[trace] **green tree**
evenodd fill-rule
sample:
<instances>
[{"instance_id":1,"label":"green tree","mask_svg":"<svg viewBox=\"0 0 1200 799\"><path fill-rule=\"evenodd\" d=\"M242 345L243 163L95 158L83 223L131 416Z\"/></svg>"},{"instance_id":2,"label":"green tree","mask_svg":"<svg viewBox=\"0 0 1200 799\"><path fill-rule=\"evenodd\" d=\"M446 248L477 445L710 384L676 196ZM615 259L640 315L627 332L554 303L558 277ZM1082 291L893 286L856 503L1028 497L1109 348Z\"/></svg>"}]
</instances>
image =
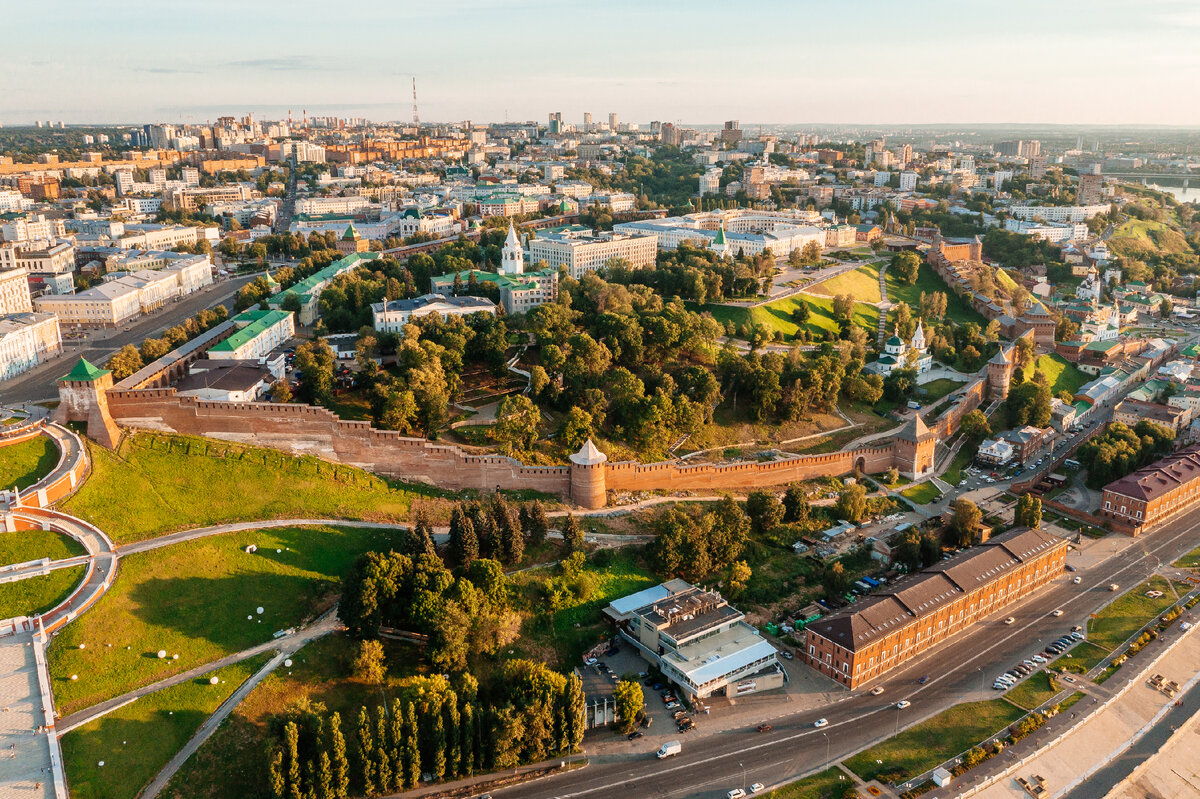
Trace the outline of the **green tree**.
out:
<instances>
[{"instance_id":1,"label":"green tree","mask_svg":"<svg viewBox=\"0 0 1200 799\"><path fill-rule=\"evenodd\" d=\"M463 567L469 567L471 563L479 557L479 544L471 518L465 513L460 505L456 505L451 514L449 526L449 538L450 552L453 562Z\"/></svg>"},{"instance_id":2,"label":"green tree","mask_svg":"<svg viewBox=\"0 0 1200 799\"><path fill-rule=\"evenodd\" d=\"M591 414L577 406L572 406L567 412L560 430L560 436L565 447L572 452L576 452L583 447L587 440L593 436L593 418Z\"/></svg>"},{"instance_id":3,"label":"green tree","mask_svg":"<svg viewBox=\"0 0 1200 799\"><path fill-rule=\"evenodd\" d=\"M340 713L334 712L329 719L328 726L330 742L331 760L331 787L333 796L337 799L347 799L350 789L350 771L347 757L345 741L341 728Z\"/></svg>"},{"instance_id":4,"label":"green tree","mask_svg":"<svg viewBox=\"0 0 1200 799\"><path fill-rule=\"evenodd\" d=\"M637 681L621 679L614 687L614 700L616 708L616 715L624 732L630 732L635 726L644 704L644 697L641 685Z\"/></svg>"},{"instance_id":5,"label":"green tree","mask_svg":"<svg viewBox=\"0 0 1200 799\"><path fill-rule=\"evenodd\" d=\"M105 367L112 372L112 378L114 382L118 382L135 373L145 365L141 353L133 344L127 344L111 357Z\"/></svg>"},{"instance_id":6,"label":"green tree","mask_svg":"<svg viewBox=\"0 0 1200 799\"><path fill-rule=\"evenodd\" d=\"M402 747L402 759L404 768L403 779L403 785L405 789L412 788L419 782L421 774L421 757L418 742L418 727L414 703L409 702L404 717L404 735Z\"/></svg>"},{"instance_id":7,"label":"green tree","mask_svg":"<svg viewBox=\"0 0 1200 799\"><path fill-rule=\"evenodd\" d=\"M359 712L357 728L358 759L360 770L360 783L363 795L372 796L377 792L376 773L373 758L373 739L370 719L366 707L361 707Z\"/></svg>"},{"instance_id":8,"label":"green tree","mask_svg":"<svg viewBox=\"0 0 1200 799\"><path fill-rule=\"evenodd\" d=\"M895 275L899 282L906 285L915 285L917 280L921 261L919 256L914 252L905 250L893 256L888 266L888 272Z\"/></svg>"},{"instance_id":9,"label":"green tree","mask_svg":"<svg viewBox=\"0 0 1200 799\"><path fill-rule=\"evenodd\" d=\"M535 499L528 505L528 525L526 532L534 546L538 546L544 542L549 528L545 509L541 501Z\"/></svg>"},{"instance_id":10,"label":"green tree","mask_svg":"<svg viewBox=\"0 0 1200 799\"><path fill-rule=\"evenodd\" d=\"M992 433L988 419L982 411L977 409L971 411L962 418L959 429L965 438L973 443L981 441Z\"/></svg>"},{"instance_id":11,"label":"green tree","mask_svg":"<svg viewBox=\"0 0 1200 799\"><path fill-rule=\"evenodd\" d=\"M279 379L271 386L271 398L278 403L290 403L294 397L290 385L286 379Z\"/></svg>"},{"instance_id":12,"label":"green tree","mask_svg":"<svg viewBox=\"0 0 1200 799\"><path fill-rule=\"evenodd\" d=\"M283 764L284 754L281 748L275 748L272 752L269 764L269 780L272 799L285 799L287 790L287 783Z\"/></svg>"},{"instance_id":13,"label":"green tree","mask_svg":"<svg viewBox=\"0 0 1200 799\"><path fill-rule=\"evenodd\" d=\"M1025 494L1018 498L1014 517L1014 521L1017 525L1036 529L1041 527L1042 503L1040 498L1029 494Z\"/></svg>"},{"instance_id":14,"label":"green tree","mask_svg":"<svg viewBox=\"0 0 1200 799\"><path fill-rule=\"evenodd\" d=\"M787 487L782 501L784 508L784 522L799 522L808 519L809 503L807 492L801 483L790 483Z\"/></svg>"},{"instance_id":15,"label":"green tree","mask_svg":"<svg viewBox=\"0 0 1200 799\"><path fill-rule=\"evenodd\" d=\"M287 723L284 730L284 741L285 795L290 799L300 799L303 795L303 787L301 783L301 764L299 748L299 730L295 721Z\"/></svg>"},{"instance_id":16,"label":"green tree","mask_svg":"<svg viewBox=\"0 0 1200 799\"><path fill-rule=\"evenodd\" d=\"M562 528L563 540L569 552L581 551L584 544L584 535L574 515L568 512L563 521Z\"/></svg>"},{"instance_id":17,"label":"green tree","mask_svg":"<svg viewBox=\"0 0 1200 799\"><path fill-rule=\"evenodd\" d=\"M567 677L567 682L563 696L563 722L565 745L566 751L573 752L581 745L585 731L584 726L585 700L581 679L573 673Z\"/></svg>"},{"instance_id":18,"label":"green tree","mask_svg":"<svg viewBox=\"0 0 1200 799\"><path fill-rule=\"evenodd\" d=\"M955 533L958 545L963 547L970 546L973 542L982 522L982 513L975 503L965 497L961 497L954 502L950 526Z\"/></svg>"},{"instance_id":19,"label":"green tree","mask_svg":"<svg viewBox=\"0 0 1200 799\"><path fill-rule=\"evenodd\" d=\"M831 595L835 595L840 594L845 591L848 583L848 579L845 573L845 568L841 561L835 561L826 569L823 582L827 593Z\"/></svg>"},{"instance_id":20,"label":"green tree","mask_svg":"<svg viewBox=\"0 0 1200 799\"><path fill-rule=\"evenodd\" d=\"M847 486L839 493L838 498L834 506L834 513L837 518L856 523L864 518L867 508L867 493L864 486L857 482Z\"/></svg>"},{"instance_id":21,"label":"green tree","mask_svg":"<svg viewBox=\"0 0 1200 799\"><path fill-rule=\"evenodd\" d=\"M729 582L729 586L731 591L735 596L744 593L752 576L752 570L746 561L735 561L731 567Z\"/></svg>"},{"instance_id":22,"label":"green tree","mask_svg":"<svg viewBox=\"0 0 1200 799\"><path fill-rule=\"evenodd\" d=\"M531 400L523 395L509 395L501 401L492 430L492 435L504 454L515 457L530 452L537 440L540 421L540 412Z\"/></svg>"},{"instance_id":23,"label":"green tree","mask_svg":"<svg viewBox=\"0 0 1200 799\"><path fill-rule=\"evenodd\" d=\"M386 674L385 656L382 643L377 640L366 640L358 642L352 669L353 677L370 685L378 685L382 683Z\"/></svg>"},{"instance_id":24,"label":"green tree","mask_svg":"<svg viewBox=\"0 0 1200 799\"><path fill-rule=\"evenodd\" d=\"M769 491L754 491L749 493L745 505L745 513L749 518L754 529L760 533L773 529L783 521L785 513L784 505L774 493Z\"/></svg>"}]
</instances>

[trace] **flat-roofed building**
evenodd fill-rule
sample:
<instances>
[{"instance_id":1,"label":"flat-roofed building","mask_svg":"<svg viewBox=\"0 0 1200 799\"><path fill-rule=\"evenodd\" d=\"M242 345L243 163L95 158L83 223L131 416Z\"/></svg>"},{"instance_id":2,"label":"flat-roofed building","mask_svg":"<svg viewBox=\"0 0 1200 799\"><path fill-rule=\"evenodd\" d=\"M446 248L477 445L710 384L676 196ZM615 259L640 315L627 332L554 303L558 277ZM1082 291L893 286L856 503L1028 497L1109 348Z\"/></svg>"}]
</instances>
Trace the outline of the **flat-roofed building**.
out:
<instances>
[{"instance_id":1,"label":"flat-roofed building","mask_svg":"<svg viewBox=\"0 0 1200 799\"><path fill-rule=\"evenodd\" d=\"M735 696L781 687L786 677L778 662L777 649L744 620L744 614L732 606L717 592L701 589L682 580L675 579L612 602L604 613L618 625L621 635L635 646L644 659L660 668L663 674L694 700L718 694Z\"/></svg>"},{"instance_id":2,"label":"flat-roofed building","mask_svg":"<svg viewBox=\"0 0 1200 799\"><path fill-rule=\"evenodd\" d=\"M798 653L801 660L824 675L853 689L907 662L999 610L1031 594L1063 573L1068 541L1042 531L1022 528L994 537L988 541L901 580L839 612L806 626L804 648Z\"/></svg>"},{"instance_id":3,"label":"flat-roofed building","mask_svg":"<svg viewBox=\"0 0 1200 799\"><path fill-rule=\"evenodd\" d=\"M596 270L616 260L624 260L631 268L642 268L654 265L658 247L657 236L643 232L629 233L602 232L598 233L585 229L566 228L539 232L529 243L529 263L534 264L544 263L546 267L555 271L565 267L571 277L578 279L588 272Z\"/></svg>"},{"instance_id":4,"label":"flat-roofed building","mask_svg":"<svg viewBox=\"0 0 1200 799\"><path fill-rule=\"evenodd\" d=\"M1165 457L1135 472L1108 484L1103 488L1100 515L1113 520L1128 528L1135 535L1176 514L1194 506L1200 498L1200 445L1193 445Z\"/></svg>"}]
</instances>

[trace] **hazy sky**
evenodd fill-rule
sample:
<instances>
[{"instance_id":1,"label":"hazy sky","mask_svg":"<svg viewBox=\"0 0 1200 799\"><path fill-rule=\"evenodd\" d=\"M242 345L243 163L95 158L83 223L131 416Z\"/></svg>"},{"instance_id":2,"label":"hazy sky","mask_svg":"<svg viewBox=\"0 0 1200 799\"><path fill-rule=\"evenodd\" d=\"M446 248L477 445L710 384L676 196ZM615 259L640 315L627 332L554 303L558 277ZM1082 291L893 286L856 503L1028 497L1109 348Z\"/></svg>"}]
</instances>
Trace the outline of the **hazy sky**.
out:
<instances>
[{"instance_id":1,"label":"hazy sky","mask_svg":"<svg viewBox=\"0 0 1200 799\"><path fill-rule=\"evenodd\" d=\"M553 109L578 122L588 110L599 120L614 111L627 121L678 120L686 122L848 123L1024 122L1200 125L1200 3L1193 0L1009 0L1000 4L970 0L730 2L655 0L558 0L459 0L455 2L155 0L151 2L0 0L0 27L8 31L0 55L0 123L27 124L38 118L82 122L203 121L224 113L287 114L365 115L379 120L411 117L411 78L416 76L422 120L544 120Z\"/></svg>"}]
</instances>

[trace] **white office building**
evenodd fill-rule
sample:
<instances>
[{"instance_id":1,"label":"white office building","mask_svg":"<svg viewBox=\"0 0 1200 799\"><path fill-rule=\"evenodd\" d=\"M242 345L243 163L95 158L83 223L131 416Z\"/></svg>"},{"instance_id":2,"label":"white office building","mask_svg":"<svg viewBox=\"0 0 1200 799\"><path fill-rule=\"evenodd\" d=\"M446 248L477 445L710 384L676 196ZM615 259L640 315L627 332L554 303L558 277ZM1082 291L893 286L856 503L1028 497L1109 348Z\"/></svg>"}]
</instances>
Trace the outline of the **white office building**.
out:
<instances>
[{"instance_id":1,"label":"white office building","mask_svg":"<svg viewBox=\"0 0 1200 799\"><path fill-rule=\"evenodd\" d=\"M468 296L447 297L439 294L428 294L412 299L402 299L372 304L373 326L378 332L402 333L404 325L415 319L436 314L443 317L456 316L466 316L479 312L497 314L497 306L490 299Z\"/></svg>"}]
</instances>

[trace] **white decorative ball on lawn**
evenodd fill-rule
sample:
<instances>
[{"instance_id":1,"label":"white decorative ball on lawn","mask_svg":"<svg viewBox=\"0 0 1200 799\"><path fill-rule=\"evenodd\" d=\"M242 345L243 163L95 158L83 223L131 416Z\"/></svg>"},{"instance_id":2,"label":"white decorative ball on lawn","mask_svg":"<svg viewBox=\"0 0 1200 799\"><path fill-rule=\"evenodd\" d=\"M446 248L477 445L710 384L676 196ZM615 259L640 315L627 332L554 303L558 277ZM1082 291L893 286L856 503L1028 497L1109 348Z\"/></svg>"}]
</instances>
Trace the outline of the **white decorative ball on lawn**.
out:
<instances>
[{"instance_id":1,"label":"white decorative ball on lawn","mask_svg":"<svg viewBox=\"0 0 1200 799\"><path fill-rule=\"evenodd\" d=\"M248 615L248 620L253 620L253 616L252 615Z\"/></svg>"},{"instance_id":2,"label":"white decorative ball on lawn","mask_svg":"<svg viewBox=\"0 0 1200 799\"><path fill-rule=\"evenodd\" d=\"M284 662L284 666L290 668L293 664L292 660L287 658Z\"/></svg>"},{"instance_id":3,"label":"white decorative ball on lawn","mask_svg":"<svg viewBox=\"0 0 1200 799\"><path fill-rule=\"evenodd\" d=\"M78 645L78 649L82 650L86 648L86 646L83 642Z\"/></svg>"},{"instance_id":4,"label":"white decorative ball on lawn","mask_svg":"<svg viewBox=\"0 0 1200 799\"><path fill-rule=\"evenodd\" d=\"M101 760L102 761L98 761L98 766L102 767L105 765L105 761Z\"/></svg>"},{"instance_id":5,"label":"white decorative ball on lawn","mask_svg":"<svg viewBox=\"0 0 1200 799\"><path fill-rule=\"evenodd\" d=\"M212 676L209 681L211 685L215 685L219 684L219 678L216 676Z\"/></svg>"},{"instance_id":6,"label":"white decorative ball on lawn","mask_svg":"<svg viewBox=\"0 0 1200 799\"><path fill-rule=\"evenodd\" d=\"M167 653L165 650L159 650L157 654L157 658L162 659L166 657Z\"/></svg>"},{"instance_id":7,"label":"white decorative ball on lawn","mask_svg":"<svg viewBox=\"0 0 1200 799\"><path fill-rule=\"evenodd\" d=\"M277 549L277 554L281 554L282 550L283 549Z\"/></svg>"},{"instance_id":8,"label":"white decorative ball on lawn","mask_svg":"<svg viewBox=\"0 0 1200 799\"><path fill-rule=\"evenodd\" d=\"M262 606L258 606L256 610L257 614L261 615L262 614L264 613L264 609Z\"/></svg>"},{"instance_id":9,"label":"white decorative ball on lawn","mask_svg":"<svg viewBox=\"0 0 1200 799\"><path fill-rule=\"evenodd\" d=\"M245 552L252 554L257 551L257 545L251 544L245 548Z\"/></svg>"},{"instance_id":10,"label":"white decorative ball on lawn","mask_svg":"<svg viewBox=\"0 0 1200 799\"><path fill-rule=\"evenodd\" d=\"M73 681L77 681L78 679L78 675L74 674L72 674L70 678Z\"/></svg>"}]
</instances>

